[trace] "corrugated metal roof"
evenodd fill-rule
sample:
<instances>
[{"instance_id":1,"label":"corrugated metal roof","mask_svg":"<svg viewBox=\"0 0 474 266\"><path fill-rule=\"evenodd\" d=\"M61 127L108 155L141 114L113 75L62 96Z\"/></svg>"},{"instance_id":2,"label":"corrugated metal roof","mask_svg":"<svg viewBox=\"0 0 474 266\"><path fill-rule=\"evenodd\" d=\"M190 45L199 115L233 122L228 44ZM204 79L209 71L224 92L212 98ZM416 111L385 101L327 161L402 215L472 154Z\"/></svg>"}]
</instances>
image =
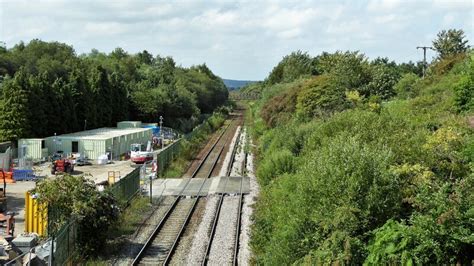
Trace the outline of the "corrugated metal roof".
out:
<instances>
[{"instance_id":1,"label":"corrugated metal roof","mask_svg":"<svg viewBox=\"0 0 474 266\"><path fill-rule=\"evenodd\" d=\"M123 129L111 128L100 128L96 129L66 134L55 136L61 138L87 139L104 140L116 137L142 132L151 131L151 129L147 128L127 128ZM55 138L53 136L49 138Z\"/></svg>"}]
</instances>

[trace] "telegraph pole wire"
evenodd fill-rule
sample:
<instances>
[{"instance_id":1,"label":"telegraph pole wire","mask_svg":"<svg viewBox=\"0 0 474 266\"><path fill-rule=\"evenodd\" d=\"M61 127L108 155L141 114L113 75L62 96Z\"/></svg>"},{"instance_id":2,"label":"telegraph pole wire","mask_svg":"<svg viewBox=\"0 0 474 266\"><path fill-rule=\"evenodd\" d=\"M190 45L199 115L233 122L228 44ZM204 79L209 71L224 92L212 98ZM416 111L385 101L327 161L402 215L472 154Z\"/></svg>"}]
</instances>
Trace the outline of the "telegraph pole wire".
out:
<instances>
[{"instance_id":1,"label":"telegraph pole wire","mask_svg":"<svg viewBox=\"0 0 474 266\"><path fill-rule=\"evenodd\" d=\"M425 46L419 46L415 48L419 49L423 49L423 77L425 77L426 73L427 64L426 59L426 53L427 49L435 50L434 49L433 47Z\"/></svg>"}]
</instances>

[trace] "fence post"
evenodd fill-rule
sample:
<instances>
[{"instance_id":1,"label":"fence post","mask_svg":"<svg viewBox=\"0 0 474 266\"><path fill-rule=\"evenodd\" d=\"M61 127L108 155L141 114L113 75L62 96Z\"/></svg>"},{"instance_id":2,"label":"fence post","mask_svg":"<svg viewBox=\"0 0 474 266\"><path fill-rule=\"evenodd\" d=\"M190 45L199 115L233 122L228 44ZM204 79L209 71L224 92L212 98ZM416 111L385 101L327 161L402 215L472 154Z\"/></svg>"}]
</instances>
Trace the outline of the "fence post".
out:
<instances>
[{"instance_id":1,"label":"fence post","mask_svg":"<svg viewBox=\"0 0 474 266\"><path fill-rule=\"evenodd\" d=\"M152 176L151 173L149 177L150 181L149 179L150 183L150 192L149 190L150 198L150 204L154 203L153 202L152 197Z\"/></svg>"},{"instance_id":2,"label":"fence post","mask_svg":"<svg viewBox=\"0 0 474 266\"><path fill-rule=\"evenodd\" d=\"M70 244L69 240L70 232L70 227L68 224L67 231L67 256L69 259L70 251Z\"/></svg>"},{"instance_id":3,"label":"fence post","mask_svg":"<svg viewBox=\"0 0 474 266\"><path fill-rule=\"evenodd\" d=\"M51 248L50 252L49 265L51 265L51 266L55 264L53 264L54 262L54 239L55 241L54 233L51 238Z\"/></svg>"}]
</instances>

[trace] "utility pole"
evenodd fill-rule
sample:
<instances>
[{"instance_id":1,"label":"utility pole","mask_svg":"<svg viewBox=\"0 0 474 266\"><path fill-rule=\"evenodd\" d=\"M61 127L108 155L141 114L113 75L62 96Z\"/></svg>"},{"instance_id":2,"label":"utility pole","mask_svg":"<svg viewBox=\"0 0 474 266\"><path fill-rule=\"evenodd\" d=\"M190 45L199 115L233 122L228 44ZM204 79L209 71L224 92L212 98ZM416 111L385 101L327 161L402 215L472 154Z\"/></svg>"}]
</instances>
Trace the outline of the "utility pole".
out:
<instances>
[{"instance_id":1,"label":"utility pole","mask_svg":"<svg viewBox=\"0 0 474 266\"><path fill-rule=\"evenodd\" d=\"M159 123L160 125L160 129L161 145L161 149L165 148L164 147L164 135L162 129L163 120L164 120L162 116L159 117L160 121Z\"/></svg>"},{"instance_id":2,"label":"utility pole","mask_svg":"<svg viewBox=\"0 0 474 266\"><path fill-rule=\"evenodd\" d=\"M424 56L423 61L423 77L425 77L426 71L427 62L426 61L426 50L428 49L435 50L431 47L425 46L418 46L417 49L423 49Z\"/></svg>"},{"instance_id":3,"label":"utility pole","mask_svg":"<svg viewBox=\"0 0 474 266\"><path fill-rule=\"evenodd\" d=\"M152 184L153 180L152 182L153 179L151 174L150 173L149 180L149 192L150 204L153 204L152 189ZM146 167L145 168L145 174L146 172ZM145 164L146 165L146 161Z\"/></svg>"}]
</instances>

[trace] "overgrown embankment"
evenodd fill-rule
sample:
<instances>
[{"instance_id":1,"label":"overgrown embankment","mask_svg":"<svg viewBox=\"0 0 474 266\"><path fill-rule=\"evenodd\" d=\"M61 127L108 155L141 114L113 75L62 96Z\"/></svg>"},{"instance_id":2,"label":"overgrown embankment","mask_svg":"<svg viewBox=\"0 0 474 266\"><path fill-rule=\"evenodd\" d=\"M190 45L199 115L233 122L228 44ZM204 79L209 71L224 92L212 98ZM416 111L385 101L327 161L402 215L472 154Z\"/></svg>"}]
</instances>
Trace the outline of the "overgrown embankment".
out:
<instances>
[{"instance_id":1,"label":"overgrown embankment","mask_svg":"<svg viewBox=\"0 0 474 266\"><path fill-rule=\"evenodd\" d=\"M190 163L193 158L205 144L213 133L222 127L226 120L230 111L230 106L220 108L201 124L183 138L180 142L179 152L178 154L164 172L162 177L171 178L181 177L185 172Z\"/></svg>"},{"instance_id":2,"label":"overgrown embankment","mask_svg":"<svg viewBox=\"0 0 474 266\"><path fill-rule=\"evenodd\" d=\"M261 90L262 100L249 104L253 136L258 142L257 152L259 160L257 174L262 190L256 206L255 223L252 234L252 247L256 264L391 264L438 264L471 263L474 254L473 227L474 193L474 145L473 130L467 122L474 112L474 54L462 54L437 60L430 68L426 78L421 78L413 71L381 59L369 61L360 53L324 54L311 59L307 54L296 53L284 58L264 83L250 85L246 91ZM300 76L290 71L299 69Z\"/></svg>"}]
</instances>

